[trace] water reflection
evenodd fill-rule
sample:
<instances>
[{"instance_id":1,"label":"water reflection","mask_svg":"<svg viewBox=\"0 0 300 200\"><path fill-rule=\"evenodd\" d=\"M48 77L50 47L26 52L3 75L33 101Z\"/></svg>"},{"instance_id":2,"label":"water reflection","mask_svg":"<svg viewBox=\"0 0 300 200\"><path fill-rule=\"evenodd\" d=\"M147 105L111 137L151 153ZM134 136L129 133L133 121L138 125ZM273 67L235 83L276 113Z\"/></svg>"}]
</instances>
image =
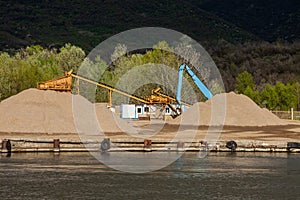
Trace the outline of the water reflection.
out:
<instances>
[{"instance_id":1,"label":"water reflection","mask_svg":"<svg viewBox=\"0 0 300 200\"><path fill-rule=\"evenodd\" d=\"M5 195L5 199L140 199L209 199L213 198L224 199L292 199L297 199L300 194L299 188L300 182L300 154L260 153L210 153L205 158L200 159L197 153L186 153L173 163L160 170L143 174L134 174L117 171L100 163L92 156L87 153L62 153L58 154L46 153L11 154L11 158L1 155L0 162L0 193ZM111 159L114 153L107 153L102 155L104 159ZM120 166L121 160L115 163ZM122 153L117 156L122 159Z\"/></svg>"}]
</instances>

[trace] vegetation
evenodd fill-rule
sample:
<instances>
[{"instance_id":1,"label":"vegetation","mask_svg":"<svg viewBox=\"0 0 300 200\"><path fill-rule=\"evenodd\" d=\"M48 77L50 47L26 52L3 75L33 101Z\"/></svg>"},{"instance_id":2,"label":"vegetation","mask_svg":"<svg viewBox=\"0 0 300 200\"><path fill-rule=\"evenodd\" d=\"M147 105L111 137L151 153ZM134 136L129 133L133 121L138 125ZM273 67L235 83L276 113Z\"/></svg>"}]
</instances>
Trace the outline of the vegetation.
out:
<instances>
[{"instance_id":1,"label":"vegetation","mask_svg":"<svg viewBox=\"0 0 300 200\"><path fill-rule=\"evenodd\" d=\"M67 41L78 46L82 47L85 51L89 51L102 41L119 32L138 27L163 27L177 30L190 36L201 43L208 41L215 41L223 39L231 43L238 43L252 40L273 42L279 40L286 40L290 42L296 41L300 37L299 28L299 4L298 0L290 0L286 1L278 0L199 0L188 0L184 1L174 0L167 0L163 1L157 0L148 1L130 0L117 1L115 0L106 1L100 0L96 1L92 0L68 0L38 1L28 0L24 1L18 0L8 2L5 0L0 0L0 31L0 50L7 51L22 48L35 44L39 44L45 47L62 47Z\"/></svg>"},{"instance_id":2,"label":"vegetation","mask_svg":"<svg viewBox=\"0 0 300 200\"><path fill-rule=\"evenodd\" d=\"M23 90L29 88L36 87L37 82L48 80L62 75L64 71L69 69L80 65L84 58L85 54L81 48L68 44L67 44L58 50L56 49L45 49L38 45L30 46L24 49L20 49L16 54L10 55L5 52L0 53L0 101Z\"/></svg>"},{"instance_id":3,"label":"vegetation","mask_svg":"<svg viewBox=\"0 0 300 200\"><path fill-rule=\"evenodd\" d=\"M236 92L247 95L249 97L259 105L262 107L265 107L271 110L290 110L290 108L293 108L299 111L300 107L300 83L296 82L284 84L278 81L277 81L275 85L266 84L260 91L256 89L255 83L254 83L252 75L246 71L245 71L238 75L237 79L236 88Z\"/></svg>"},{"instance_id":4,"label":"vegetation","mask_svg":"<svg viewBox=\"0 0 300 200\"><path fill-rule=\"evenodd\" d=\"M270 18L265 16L270 5L276 4L279 8L272 14L279 19L275 22L287 21L291 27L297 27L299 23L297 23L294 11L286 8L273 2L282 2L282 4L291 5L280 0L274 0L267 4L262 8L262 12L250 12L253 18L249 18L249 12L242 12L251 4L258 4L239 0L238 6L243 10L238 10L227 5L236 5L236 3L225 1L219 1L217 6L213 0L189 0L183 1L175 0L167 0L163 1L157 0L148 1L130 0L117 1L115 0L105 1L101 0L97 1L91 0L68 0L38 1L28 0L24 1L18 0L8 2L4 0L0 0L0 4L1 8L0 13L0 50L7 51L22 48L35 44L39 44L45 47L61 47L66 41L81 47L87 52L104 40L115 34L131 29L139 27L163 27L172 29L188 35L198 41L202 42L223 39L232 43L244 42L250 40L257 40L259 41L265 37L257 37L257 32L253 32L252 24L262 23L262 25L270 24ZM278 38L283 38L282 34L273 35L277 31L259 28L264 31L258 36L265 35L272 35L272 42ZM294 35L294 39L300 35L295 32L296 29L283 29ZM222 11L229 15L230 19L220 15L218 11ZM285 13L283 21L279 21L282 17L281 12ZM214 6L208 5L210 1ZM293 8L297 8L297 6L289 6ZM219 8L215 11L211 8ZM277 27L275 23L272 27ZM220 9L219 5L224 9ZM253 23L249 22L250 19Z\"/></svg>"},{"instance_id":5,"label":"vegetation","mask_svg":"<svg viewBox=\"0 0 300 200\"><path fill-rule=\"evenodd\" d=\"M121 44L117 46L114 53L111 57L113 63L109 65L99 58L95 58L95 63L85 59L85 52L80 48L69 43L58 49L54 48L45 49L38 45L35 45L20 49L16 53L11 55L5 52L0 53L0 101L27 88L36 87L36 83L61 76L63 72L72 69L76 72L78 68L81 64L88 65L93 65L96 71L87 72L89 78L114 86L118 85L121 77L129 71L137 66L146 66L146 68L138 69L139 77L144 80L157 76L162 73L156 71L155 64L163 64L175 69L183 62L173 53L174 49L170 48L166 42L162 41L155 45L152 51L148 51L144 54L140 54L126 55L127 50L126 46ZM221 72L226 87L226 91L234 91L244 94L248 96L261 106L273 110L287 110L292 107L298 110L300 109L300 67L299 65L300 47L299 43L287 44L289 43L276 43L272 44L266 43L245 43L242 45L232 45L223 41L219 41L217 46L212 46L209 50ZM160 77L159 79L165 81L164 83L150 83L135 89L134 94L143 97L150 95L151 90L162 85L167 85L172 82L172 77ZM98 87L96 95L96 101L107 101L107 91ZM163 92L173 96L175 88L162 88ZM125 101L121 96L115 96L116 104ZM104 72L100 80L93 76L99 72ZM123 90L127 91L130 86L129 84L124 84ZM80 87L89 87L88 84L83 83ZM183 93L183 97L188 101L189 97ZM196 99L200 100L204 98L200 94ZM136 80L132 79L132 84L137 84ZM82 94L86 93L89 90L82 90ZM146 74L144 70L148 70Z\"/></svg>"},{"instance_id":6,"label":"vegetation","mask_svg":"<svg viewBox=\"0 0 300 200\"><path fill-rule=\"evenodd\" d=\"M205 0L200 3L199 7L210 13L212 13L225 20L238 26L262 39L266 41L273 42L279 39L282 40L292 42L299 38L300 33L299 26L299 0L289 0L285 1L277 0L228 0ZM199 0L190 0L195 4L199 4Z\"/></svg>"},{"instance_id":7,"label":"vegetation","mask_svg":"<svg viewBox=\"0 0 300 200\"><path fill-rule=\"evenodd\" d=\"M169 48L168 44L162 42L158 44L155 49L144 54L136 54L128 56L122 56L127 50L125 45L119 45L112 56L113 64L109 66L98 57L93 63L85 58L86 53L104 40L117 33L133 28L155 26L173 29L186 34L198 41L207 49L221 72L226 91L234 91L247 95L261 106L273 110L277 109L286 110L292 107L299 110L300 72L299 11L298 0L283 1L279 0L193 0L181 1L166 0L162 2L158 0L148 1L129 0L117 1L72 0L36 1L31 0L23 1L18 0L11 2L0 0L1 11L0 30L0 58L0 101L25 89L36 86L37 82L51 79L62 75L64 71L72 69L76 72L79 64L92 65L96 71L86 72L91 79L98 81L93 75L105 69L100 81L115 86L123 75L130 69L143 64L152 63L150 68L159 63L176 68L180 63L179 58L158 49ZM133 92L139 96L147 96L158 84L149 84ZM96 95L96 101L107 101L107 91L99 88ZM173 95L171 90L163 88L164 92ZM164 77L165 81L170 81L170 77ZM65 44L66 40L73 44ZM82 87L90 87L83 83ZM217 84L212 88L220 88ZM81 90L83 94L89 90ZM146 80L146 74L141 73ZM169 49L170 53L175 50Z\"/></svg>"},{"instance_id":8,"label":"vegetation","mask_svg":"<svg viewBox=\"0 0 300 200\"><path fill-rule=\"evenodd\" d=\"M235 90L236 79L239 74L245 71L249 72L253 77L256 87L260 92L266 84L275 85L277 81L281 82L285 84L292 81L300 81L300 42L289 43L283 42L268 43L266 42L250 42L234 45L222 40L213 45L209 46L208 50L220 71L227 91L231 91Z\"/></svg>"},{"instance_id":9,"label":"vegetation","mask_svg":"<svg viewBox=\"0 0 300 200\"><path fill-rule=\"evenodd\" d=\"M129 91L135 88L135 90L131 92L135 95L141 97L146 98L151 94L151 90L161 87L163 93L171 96L175 96L175 92L177 85L177 70L182 61L175 53L175 49L171 49L166 41L162 41L153 46L153 50L149 50L143 54L139 53L126 55L127 49L125 45L118 45L115 50L111 58L114 62L107 68L99 81L125 91ZM193 91L191 89L198 90L189 76L185 76L193 87L189 88L187 85L183 85L182 100L188 102L195 102L188 94ZM107 101L107 90L98 87L97 98L98 101ZM122 103L129 102L129 99L121 95L115 94L113 97L114 103L118 104ZM197 98L199 102L204 97L199 92ZM173 69L176 74L172 76L168 70ZM124 77L126 78L126 83L122 82ZM131 79L131 83L127 81ZM163 67L167 65L167 68Z\"/></svg>"}]
</instances>

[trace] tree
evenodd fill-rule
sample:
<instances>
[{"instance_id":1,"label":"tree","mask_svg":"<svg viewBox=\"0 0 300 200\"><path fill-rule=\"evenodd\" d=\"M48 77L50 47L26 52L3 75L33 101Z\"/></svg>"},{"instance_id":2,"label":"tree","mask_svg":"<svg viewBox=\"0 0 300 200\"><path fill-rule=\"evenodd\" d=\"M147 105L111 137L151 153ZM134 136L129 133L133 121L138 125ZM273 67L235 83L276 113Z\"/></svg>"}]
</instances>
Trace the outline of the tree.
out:
<instances>
[{"instance_id":1,"label":"tree","mask_svg":"<svg viewBox=\"0 0 300 200\"><path fill-rule=\"evenodd\" d=\"M282 83L278 81L277 81L275 86L275 90L278 95L279 99L279 106L281 110L288 110L291 108L296 108L297 100L297 98L293 90L293 89L290 84L285 85Z\"/></svg>"},{"instance_id":2,"label":"tree","mask_svg":"<svg viewBox=\"0 0 300 200\"><path fill-rule=\"evenodd\" d=\"M84 51L80 48L70 44L71 43L68 43L64 45L66 46L61 47L60 50L60 51L57 56L57 59L59 67L62 68L63 71L68 71L72 69L75 71L76 71L83 61L85 57L85 55Z\"/></svg>"},{"instance_id":3,"label":"tree","mask_svg":"<svg viewBox=\"0 0 300 200\"><path fill-rule=\"evenodd\" d=\"M257 90L252 90L254 89L249 86L247 86L245 90L244 89L243 94L247 96L253 100L256 104L260 104L261 101L259 93Z\"/></svg>"},{"instance_id":4,"label":"tree","mask_svg":"<svg viewBox=\"0 0 300 200\"><path fill-rule=\"evenodd\" d=\"M78 67L81 63L84 56L84 52L78 47L73 46L69 44L67 44L60 49L60 53L57 53L56 49L45 49L38 45L30 46L24 49L21 49L15 53L17 54L11 56L6 53L0 53L0 100L7 98L21 91L29 88L36 87L37 82L48 80L62 75L63 70L69 70L70 66L74 66Z\"/></svg>"},{"instance_id":5,"label":"tree","mask_svg":"<svg viewBox=\"0 0 300 200\"><path fill-rule=\"evenodd\" d=\"M124 44L120 44L119 42L115 48L115 49L111 56L111 62L115 62L121 57L125 56L127 52L127 46Z\"/></svg>"},{"instance_id":6,"label":"tree","mask_svg":"<svg viewBox=\"0 0 300 200\"><path fill-rule=\"evenodd\" d=\"M275 89L275 87L270 85L271 84L266 84L266 85L262 91L261 94L261 104L265 107L271 110L275 110L275 109L279 108L279 97Z\"/></svg>"},{"instance_id":7,"label":"tree","mask_svg":"<svg viewBox=\"0 0 300 200\"><path fill-rule=\"evenodd\" d=\"M300 83L298 82L296 82L292 84L293 89L296 97L296 109L299 110L300 108Z\"/></svg>"},{"instance_id":8,"label":"tree","mask_svg":"<svg viewBox=\"0 0 300 200\"><path fill-rule=\"evenodd\" d=\"M253 76L249 73L249 72L245 71L239 74L238 75L236 79L236 81L235 88L238 93L244 94L244 92L246 89L248 87L253 90L255 89L255 84Z\"/></svg>"}]
</instances>

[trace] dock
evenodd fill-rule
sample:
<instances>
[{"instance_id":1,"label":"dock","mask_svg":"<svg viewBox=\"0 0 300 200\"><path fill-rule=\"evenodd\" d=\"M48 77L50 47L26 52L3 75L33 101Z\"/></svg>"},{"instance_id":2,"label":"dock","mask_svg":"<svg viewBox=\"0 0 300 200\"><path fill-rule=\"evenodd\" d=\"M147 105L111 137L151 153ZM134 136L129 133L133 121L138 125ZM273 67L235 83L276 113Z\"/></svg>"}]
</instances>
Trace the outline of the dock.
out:
<instances>
[{"instance_id":1,"label":"dock","mask_svg":"<svg viewBox=\"0 0 300 200\"><path fill-rule=\"evenodd\" d=\"M97 152L97 151L118 152L126 151L131 152L149 152L153 151L166 152L194 152L201 151L224 152L229 152L233 151L238 152L300 152L300 143L294 142L263 141L249 140L236 140L237 146L235 149L229 149L226 145L227 141L219 141L214 144L210 144L203 141L177 141L155 140L131 139L125 140L105 138L104 140L94 141L72 141L57 139L45 139L41 140L35 139L9 138L1 139L1 152L2 154L10 152L10 153L29 152L86 152L90 151Z\"/></svg>"}]
</instances>

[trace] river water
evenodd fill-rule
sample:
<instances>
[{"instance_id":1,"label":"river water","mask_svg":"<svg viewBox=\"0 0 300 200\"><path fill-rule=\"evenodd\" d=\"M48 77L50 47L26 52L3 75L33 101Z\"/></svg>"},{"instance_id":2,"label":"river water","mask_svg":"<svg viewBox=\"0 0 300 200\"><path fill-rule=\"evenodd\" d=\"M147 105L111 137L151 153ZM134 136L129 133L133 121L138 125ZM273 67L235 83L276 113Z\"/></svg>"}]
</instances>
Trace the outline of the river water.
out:
<instances>
[{"instance_id":1,"label":"river water","mask_svg":"<svg viewBox=\"0 0 300 200\"><path fill-rule=\"evenodd\" d=\"M187 153L170 165L157 171L141 174L134 174L117 171L102 164L88 153L61 153L57 155L50 153L18 153L7 157L2 154L0 158L0 199L99 199L300 199L300 154L272 153L211 153L205 158L199 158L198 153ZM124 153L128 155L137 153Z\"/></svg>"}]
</instances>

